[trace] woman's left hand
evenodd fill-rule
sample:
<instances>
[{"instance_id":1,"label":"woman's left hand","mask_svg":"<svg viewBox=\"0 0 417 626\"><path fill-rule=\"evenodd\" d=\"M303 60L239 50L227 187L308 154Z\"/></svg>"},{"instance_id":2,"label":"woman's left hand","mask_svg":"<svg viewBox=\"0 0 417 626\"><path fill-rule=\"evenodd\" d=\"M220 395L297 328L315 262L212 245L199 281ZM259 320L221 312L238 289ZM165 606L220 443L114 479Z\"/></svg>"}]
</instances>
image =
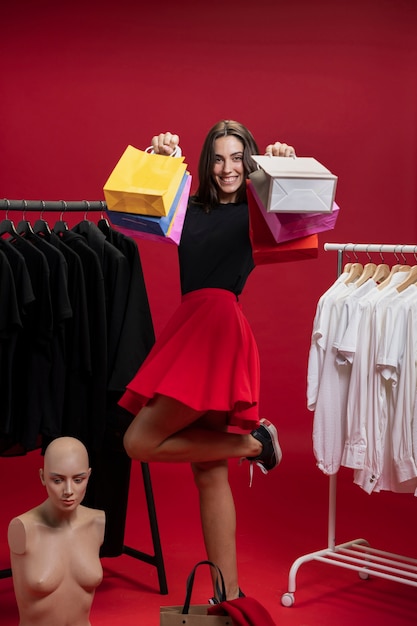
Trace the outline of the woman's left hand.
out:
<instances>
[{"instance_id":1,"label":"woman's left hand","mask_svg":"<svg viewBox=\"0 0 417 626\"><path fill-rule=\"evenodd\" d=\"M265 152L266 155L274 156L289 157L295 157L296 155L294 147L285 143L275 142L274 144L270 144L266 147Z\"/></svg>"}]
</instances>

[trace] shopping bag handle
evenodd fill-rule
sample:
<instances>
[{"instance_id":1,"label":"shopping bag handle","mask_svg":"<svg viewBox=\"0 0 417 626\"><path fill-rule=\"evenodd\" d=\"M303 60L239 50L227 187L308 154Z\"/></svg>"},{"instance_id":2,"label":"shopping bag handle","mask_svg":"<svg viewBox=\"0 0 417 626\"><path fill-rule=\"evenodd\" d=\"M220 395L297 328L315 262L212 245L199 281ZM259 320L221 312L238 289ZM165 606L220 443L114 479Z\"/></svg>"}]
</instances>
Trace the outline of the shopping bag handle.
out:
<instances>
[{"instance_id":1,"label":"shopping bag handle","mask_svg":"<svg viewBox=\"0 0 417 626\"><path fill-rule=\"evenodd\" d=\"M297 158L297 156L295 152L293 152L287 157L284 158L291 158L294 160L298 159ZM266 156L272 159L273 157L272 153L268 152L267 152L262 156ZM257 170L262 170L262 166L258 163L257 164Z\"/></svg>"},{"instance_id":2,"label":"shopping bag handle","mask_svg":"<svg viewBox=\"0 0 417 626\"><path fill-rule=\"evenodd\" d=\"M203 560L196 564L188 577L186 584L186 595L184 605L181 614L188 614L190 606L191 600L191 596L193 588L196 569L201 565L208 565L215 569L217 575L215 583L216 595L221 602L226 601L226 592L224 579L221 571L217 565L212 562L207 560ZM220 578L221 586L219 584L219 580Z\"/></svg>"},{"instance_id":3,"label":"shopping bag handle","mask_svg":"<svg viewBox=\"0 0 417 626\"><path fill-rule=\"evenodd\" d=\"M297 157L297 156L295 152L293 152L287 157L285 158L289 158L296 159ZM271 158L273 157L272 153L268 152L267 152L263 155L266 156L267 156ZM259 165L258 163L258 167L259 169Z\"/></svg>"},{"instance_id":4,"label":"shopping bag handle","mask_svg":"<svg viewBox=\"0 0 417 626\"><path fill-rule=\"evenodd\" d=\"M179 145L177 145L171 155L169 155L167 156L174 157L181 157L182 155L182 151ZM148 146L145 151L145 152L153 154L155 153L153 147L154 146ZM168 155L164 155L162 156L166 156Z\"/></svg>"}]
</instances>

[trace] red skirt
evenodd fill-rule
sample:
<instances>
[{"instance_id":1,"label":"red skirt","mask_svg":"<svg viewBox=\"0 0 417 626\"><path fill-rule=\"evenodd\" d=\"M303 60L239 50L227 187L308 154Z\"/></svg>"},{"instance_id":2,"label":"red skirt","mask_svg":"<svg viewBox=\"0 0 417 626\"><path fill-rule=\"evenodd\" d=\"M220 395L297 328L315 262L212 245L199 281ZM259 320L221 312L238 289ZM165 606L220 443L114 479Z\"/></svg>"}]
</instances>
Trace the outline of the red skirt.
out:
<instances>
[{"instance_id":1,"label":"red skirt","mask_svg":"<svg viewBox=\"0 0 417 626\"><path fill-rule=\"evenodd\" d=\"M178 308L158 338L148 356L127 388L119 403L124 408L135 415L156 393L171 397L198 411L220 411L229 413L229 424L250 430L259 424L258 410L260 378L259 355L257 345L249 324L235 295L225 289L207 288L185 294Z\"/></svg>"}]
</instances>

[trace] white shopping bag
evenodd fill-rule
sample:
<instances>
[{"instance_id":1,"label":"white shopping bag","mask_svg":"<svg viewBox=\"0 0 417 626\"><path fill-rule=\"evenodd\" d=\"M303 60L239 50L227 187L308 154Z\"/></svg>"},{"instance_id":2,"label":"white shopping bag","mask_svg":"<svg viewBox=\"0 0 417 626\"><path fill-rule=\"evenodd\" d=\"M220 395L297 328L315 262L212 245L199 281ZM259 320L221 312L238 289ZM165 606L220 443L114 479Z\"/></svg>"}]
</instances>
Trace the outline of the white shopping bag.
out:
<instances>
[{"instance_id":1,"label":"white shopping bag","mask_svg":"<svg viewBox=\"0 0 417 626\"><path fill-rule=\"evenodd\" d=\"M263 155L252 155L253 159L257 162L260 168L249 175L257 193L267 211L287 213L326 213L332 211L336 188L337 177L315 159L311 157L300 157L294 158Z\"/></svg>"}]
</instances>

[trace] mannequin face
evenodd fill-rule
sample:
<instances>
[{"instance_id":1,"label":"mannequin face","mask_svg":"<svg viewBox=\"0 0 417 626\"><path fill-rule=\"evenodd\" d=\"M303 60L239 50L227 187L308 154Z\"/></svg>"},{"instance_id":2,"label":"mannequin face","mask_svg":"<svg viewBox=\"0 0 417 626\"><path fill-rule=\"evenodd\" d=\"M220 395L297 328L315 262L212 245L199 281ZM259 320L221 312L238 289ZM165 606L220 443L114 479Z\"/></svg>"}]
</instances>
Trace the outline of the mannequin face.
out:
<instances>
[{"instance_id":1,"label":"mannequin face","mask_svg":"<svg viewBox=\"0 0 417 626\"><path fill-rule=\"evenodd\" d=\"M61 512L74 510L83 500L91 471L89 465L87 452L83 444L77 440L69 437L62 437L53 441L46 450L44 460L44 468L40 470L40 476L42 483L46 488L51 504Z\"/></svg>"}]
</instances>

